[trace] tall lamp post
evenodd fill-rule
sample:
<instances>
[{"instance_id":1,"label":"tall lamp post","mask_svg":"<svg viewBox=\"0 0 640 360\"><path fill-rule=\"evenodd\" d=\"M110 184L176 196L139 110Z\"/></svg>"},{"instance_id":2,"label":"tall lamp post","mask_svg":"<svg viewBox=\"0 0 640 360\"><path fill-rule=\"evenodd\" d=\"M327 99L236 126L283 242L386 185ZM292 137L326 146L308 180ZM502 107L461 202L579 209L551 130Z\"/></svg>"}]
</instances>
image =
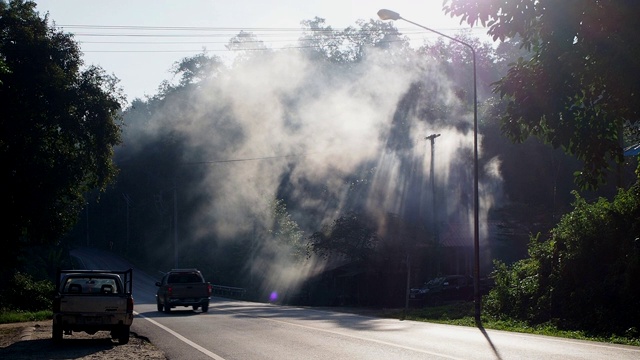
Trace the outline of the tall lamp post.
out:
<instances>
[{"instance_id":1,"label":"tall lamp post","mask_svg":"<svg viewBox=\"0 0 640 360\"><path fill-rule=\"evenodd\" d=\"M377 14L383 20L403 20L409 23L444 37L461 44L471 50L473 59L473 84L474 94L473 98L474 118L474 269L473 273L474 291L475 319L476 325L481 326L481 321L480 317L481 309L481 301L479 285L479 219L478 170L478 143L477 136L478 132L477 109L477 89L476 66L476 52L474 47L467 43L427 27L401 17L397 12L385 9L380 9Z\"/></svg>"}]
</instances>

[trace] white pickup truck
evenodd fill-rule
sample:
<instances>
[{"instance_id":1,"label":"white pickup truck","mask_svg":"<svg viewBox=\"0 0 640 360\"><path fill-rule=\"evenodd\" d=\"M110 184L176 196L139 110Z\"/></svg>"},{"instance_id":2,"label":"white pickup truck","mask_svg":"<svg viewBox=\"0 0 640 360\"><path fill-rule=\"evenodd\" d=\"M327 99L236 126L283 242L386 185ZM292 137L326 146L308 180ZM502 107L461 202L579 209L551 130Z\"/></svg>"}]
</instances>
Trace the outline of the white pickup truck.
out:
<instances>
[{"instance_id":1,"label":"white pickup truck","mask_svg":"<svg viewBox=\"0 0 640 360\"><path fill-rule=\"evenodd\" d=\"M112 339L117 339L120 344L129 343L130 329L133 319L132 274L132 268L124 271L102 270L59 270L57 276L56 293L53 303L53 316L52 337L55 342L62 341L63 335L71 335L73 331L94 334L98 331L110 331Z\"/></svg>"}]
</instances>

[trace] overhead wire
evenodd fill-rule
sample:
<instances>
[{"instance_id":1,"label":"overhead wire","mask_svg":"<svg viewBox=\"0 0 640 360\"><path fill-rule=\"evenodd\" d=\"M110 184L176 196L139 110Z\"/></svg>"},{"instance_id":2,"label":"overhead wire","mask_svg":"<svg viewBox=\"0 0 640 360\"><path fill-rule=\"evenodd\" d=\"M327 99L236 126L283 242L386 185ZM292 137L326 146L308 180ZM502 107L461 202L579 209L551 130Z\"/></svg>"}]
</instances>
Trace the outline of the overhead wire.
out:
<instances>
[{"instance_id":1,"label":"overhead wire","mask_svg":"<svg viewBox=\"0 0 640 360\"><path fill-rule=\"evenodd\" d=\"M235 50L222 45L229 44L229 40L243 33L254 36L256 40L245 40L242 44L263 44L287 43L291 45L279 47L267 47L263 46L252 48L246 46L241 49L247 51L255 50L259 51L304 48L309 48L314 46L300 45L301 36L316 34L325 34L327 40L338 39L347 28L304 29L300 28L263 28L198 27L109 25L71 24L55 25L63 30L76 30L71 32L80 44L94 45L98 46L107 45L102 48L89 47L83 49L83 52L118 53L131 53L186 52L190 53L207 52L231 52ZM435 37L433 33L420 29L399 29L399 34L408 38L412 41L423 40ZM205 45L213 45L217 49L168 49L164 46L189 45L196 44ZM226 41L204 41L194 40L178 41L174 40L163 41L168 38L197 39L226 38ZM467 30L456 28L437 29L443 32L466 31L475 32L479 30L485 31L484 27ZM122 38L122 41L115 40L103 41L93 40L93 38ZM140 46L154 46L154 48L134 49L126 48L133 45ZM149 39L160 39L157 41L127 41L132 38ZM377 32L377 30L369 30L352 28L360 33ZM121 45L118 49L107 47Z\"/></svg>"}]
</instances>

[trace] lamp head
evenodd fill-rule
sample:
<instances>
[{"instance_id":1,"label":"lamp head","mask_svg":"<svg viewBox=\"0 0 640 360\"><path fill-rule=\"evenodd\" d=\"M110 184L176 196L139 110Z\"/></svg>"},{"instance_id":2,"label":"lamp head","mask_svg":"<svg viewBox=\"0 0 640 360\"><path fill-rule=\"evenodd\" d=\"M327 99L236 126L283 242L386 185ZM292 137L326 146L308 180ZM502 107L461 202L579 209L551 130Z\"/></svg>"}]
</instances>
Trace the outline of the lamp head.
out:
<instances>
[{"instance_id":1,"label":"lamp head","mask_svg":"<svg viewBox=\"0 0 640 360\"><path fill-rule=\"evenodd\" d=\"M377 13L381 20L397 20L401 19L399 13L386 9L382 9L377 12Z\"/></svg>"}]
</instances>

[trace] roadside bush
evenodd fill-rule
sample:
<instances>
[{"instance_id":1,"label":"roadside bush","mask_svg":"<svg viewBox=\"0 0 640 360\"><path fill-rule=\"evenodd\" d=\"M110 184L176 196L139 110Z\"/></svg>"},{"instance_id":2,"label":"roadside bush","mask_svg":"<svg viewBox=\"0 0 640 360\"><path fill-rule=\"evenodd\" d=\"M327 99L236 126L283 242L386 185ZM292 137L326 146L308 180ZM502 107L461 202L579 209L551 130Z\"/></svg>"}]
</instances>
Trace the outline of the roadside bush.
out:
<instances>
[{"instance_id":1,"label":"roadside bush","mask_svg":"<svg viewBox=\"0 0 640 360\"><path fill-rule=\"evenodd\" d=\"M495 263L494 277L496 285L487 297L485 304L487 312L498 318L508 317L526 321L531 324L552 323L562 329L578 329L602 333L626 334L640 322L640 294L637 290L637 281L640 277L640 187L638 183L628 190L620 190L612 202L602 198L593 203L589 203L577 194L573 211L563 216L548 238L544 240L532 236L529 247L529 258L521 260L509 266L499 262Z\"/></svg>"},{"instance_id":2,"label":"roadside bush","mask_svg":"<svg viewBox=\"0 0 640 360\"><path fill-rule=\"evenodd\" d=\"M48 280L35 281L30 275L19 272L16 272L8 285L0 295L0 307L10 310L17 311L29 311L33 312L51 309L54 292L54 284Z\"/></svg>"}]
</instances>

